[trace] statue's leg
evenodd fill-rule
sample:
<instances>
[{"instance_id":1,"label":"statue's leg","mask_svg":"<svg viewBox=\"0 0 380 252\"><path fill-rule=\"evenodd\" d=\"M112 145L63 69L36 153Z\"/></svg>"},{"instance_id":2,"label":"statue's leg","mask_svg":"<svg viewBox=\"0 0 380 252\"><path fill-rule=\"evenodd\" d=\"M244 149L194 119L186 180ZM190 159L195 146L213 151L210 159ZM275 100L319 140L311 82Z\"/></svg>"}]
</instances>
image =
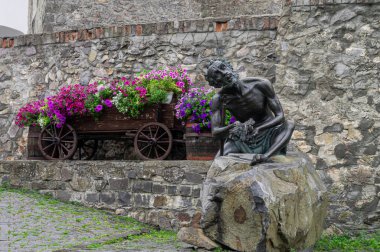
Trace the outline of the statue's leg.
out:
<instances>
[{"instance_id":1,"label":"statue's leg","mask_svg":"<svg viewBox=\"0 0 380 252\"><path fill-rule=\"evenodd\" d=\"M282 153L286 151L286 147L291 137L294 130L294 123L290 121L285 121L281 129L275 136L273 136L270 147L269 148L266 152L262 154L255 154L251 162L251 165L254 165L258 163L265 162L268 158L277 153Z\"/></svg>"},{"instance_id":2,"label":"statue's leg","mask_svg":"<svg viewBox=\"0 0 380 252\"><path fill-rule=\"evenodd\" d=\"M229 154L230 153L239 153L241 152L235 144L233 140L229 139L228 138L224 145L224 151L223 155L225 156ZM219 150L216 156L217 157L221 156L220 155L220 150Z\"/></svg>"},{"instance_id":3,"label":"statue's leg","mask_svg":"<svg viewBox=\"0 0 380 252\"><path fill-rule=\"evenodd\" d=\"M280 132L275 136L274 137L271 143L271 146L265 154L266 157L268 158L277 153L285 149L286 151L286 147L290 140L293 132L294 130L294 123L291 121L285 121L283 126L284 126L281 132Z\"/></svg>"}]
</instances>

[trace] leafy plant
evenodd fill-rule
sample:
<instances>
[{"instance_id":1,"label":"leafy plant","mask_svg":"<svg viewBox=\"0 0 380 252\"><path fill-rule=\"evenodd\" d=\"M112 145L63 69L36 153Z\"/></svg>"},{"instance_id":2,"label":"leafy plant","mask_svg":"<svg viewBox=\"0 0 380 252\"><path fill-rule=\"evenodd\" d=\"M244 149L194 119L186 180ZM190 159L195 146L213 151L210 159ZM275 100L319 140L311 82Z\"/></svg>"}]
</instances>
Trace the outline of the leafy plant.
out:
<instances>
[{"instance_id":1,"label":"leafy plant","mask_svg":"<svg viewBox=\"0 0 380 252\"><path fill-rule=\"evenodd\" d=\"M175 108L176 110L176 115L177 119L180 119L183 123L187 122L194 123L193 129L196 133L200 133L202 129L211 129L211 119L212 113L211 109L212 97L217 93L213 88L207 89L203 88L192 88L186 93L182 95ZM236 120L227 110L225 124L232 123Z\"/></svg>"}]
</instances>

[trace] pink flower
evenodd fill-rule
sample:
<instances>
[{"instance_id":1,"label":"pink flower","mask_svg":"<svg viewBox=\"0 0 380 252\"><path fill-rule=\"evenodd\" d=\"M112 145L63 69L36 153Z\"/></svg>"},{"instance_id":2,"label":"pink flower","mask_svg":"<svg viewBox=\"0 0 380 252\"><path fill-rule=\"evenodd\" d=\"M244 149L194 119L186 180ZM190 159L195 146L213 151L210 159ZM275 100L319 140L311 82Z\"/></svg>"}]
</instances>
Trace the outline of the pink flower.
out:
<instances>
[{"instance_id":1,"label":"pink flower","mask_svg":"<svg viewBox=\"0 0 380 252\"><path fill-rule=\"evenodd\" d=\"M103 106L99 104L99 106L98 104L95 108L95 112L100 112L103 108Z\"/></svg>"}]
</instances>

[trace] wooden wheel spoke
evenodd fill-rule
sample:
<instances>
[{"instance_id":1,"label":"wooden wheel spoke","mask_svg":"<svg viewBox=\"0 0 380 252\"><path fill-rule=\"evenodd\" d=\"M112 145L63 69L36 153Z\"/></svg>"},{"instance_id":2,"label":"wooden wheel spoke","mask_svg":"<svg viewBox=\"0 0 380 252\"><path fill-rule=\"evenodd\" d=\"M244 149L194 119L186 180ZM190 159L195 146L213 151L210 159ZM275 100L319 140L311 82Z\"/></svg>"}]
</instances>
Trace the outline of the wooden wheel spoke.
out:
<instances>
[{"instance_id":1,"label":"wooden wheel spoke","mask_svg":"<svg viewBox=\"0 0 380 252\"><path fill-rule=\"evenodd\" d=\"M72 140L61 140L62 143L69 143L73 144L75 142Z\"/></svg>"},{"instance_id":2,"label":"wooden wheel spoke","mask_svg":"<svg viewBox=\"0 0 380 252\"><path fill-rule=\"evenodd\" d=\"M164 136L168 134L165 132L164 133L160 135L157 139L157 141L163 137Z\"/></svg>"},{"instance_id":3,"label":"wooden wheel spoke","mask_svg":"<svg viewBox=\"0 0 380 252\"><path fill-rule=\"evenodd\" d=\"M139 140L141 139L137 140L139 143L149 143L151 141L147 140Z\"/></svg>"},{"instance_id":4,"label":"wooden wheel spoke","mask_svg":"<svg viewBox=\"0 0 380 252\"><path fill-rule=\"evenodd\" d=\"M170 143L170 141L168 140L163 140L161 141L157 141L158 144L165 143Z\"/></svg>"},{"instance_id":5,"label":"wooden wheel spoke","mask_svg":"<svg viewBox=\"0 0 380 252\"><path fill-rule=\"evenodd\" d=\"M151 139L153 135L152 132L151 126L149 126L149 131L150 137Z\"/></svg>"},{"instance_id":6,"label":"wooden wheel spoke","mask_svg":"<svg viewBox=\"0 0 380 252\"><path fill-rule=\"evenodd\" d=\"M161 128L157 127L154 137L155 138L156 138L158 133L160 129Z\"/></svg>"},{"instance_id":7,"label":"wooden wheel spoke","mask_svg":"<svg viewBox=\"0 0 380 252\"><path fill-rule=\"evenodd\" d=\"M154 148L156 156L157 159L159 156L157 149L158 148Z\"/></svg>"},{"instance_id":8,"label":"wooden wheel spoke","mask_svg":"<svg viewBox=\"0 0 380 252\"><path fill-rule=\"evenodd\" d=\"M47 149L53 145L55 144L53 143L50 144L43 148L43 150L46 150Z\"/></svg>"},{"instance_id":9,"label":"wooden wheel spoke","mask_svg":"<svg viewBox=\"0 0 380 252\"><path fill-rule=\"evenodd\" d=\"M142 132L140 132L142 136L143 136L147 139L150 140L151 138L146 135Z\"/></svg>"},{"instance_id":10,"label":"wooden wheel spoke","mask_svg":"<svg viewBox=\"0 0 380 252\"><path fill-rule=\"evenodd\" d=\"M62 143L61 145L67 152L68 153L71 151L64 145Z\"/></svg>"},{"instance_id":11,"label":"wooden wheel spoke","mask_svg":"<svg viewBox=\"0 0 380 252\"><path fill-rule=\"evenodd\" d=\"M148 156L149 158L152 150L152 145L150 145L150 148L148 154Z\"/></svg>"},{"instance_id":12,"label":"wooden wheel spoke","mask_svg":"<svg viewBox=\"0 0 380 252\"><path fill-rule=\"evenodd\" d=\"M54 142L55 141L54 137L45 137L41 139L43 140L42 141Z\"/></svg>"},{"instance_id":13,"label":"wooden wheel spoke","mask_svg":"<svg viewBox=\"0 0 380 252\"><path fill-rule=\"evenodd\" d=\"M55 143L53 151L51 156L54 157L54 155L56 151L57 145Z\"/></svg>"},{"instance_id":14,"label":"wooden wheel spoke","mask_svg":"<svg viewBox=\"0 0 380 252\"><path fill-rule=\"evenodd\" d=\"M58 158L61 158L62 156L62 150L61 146L58 146Z\"/></svg>"},{"instance_id":15,"label":"wooden wheel spoke","mask_svg":"<svg viewBox=\"0 0 380 252\"><path fill-rule=\"evenodd\" d=\"M54 136L58 136L57 133L56 127L53 125L52 128L53 126Z\"/></svg>"},{"instance_id":16,"label":"wooden wheel spoke","mask_svg":"<svg viewBox=\"0 0 380 252\"><path fill-rule=\"evenodd\" d=\"M64 134L61 138L62 139L67 136L74 131L73 130L72 128L70 131Z\"/></svg>"},{"instance_id":17,"label":"wooden wheel spoke","mask_svg":"<svg viewBox=\"0 0 380 252\"><path fill-rule=\"evenodd\" d=\"M54 138L54 136L46 127L45 130L50 136Z\"/></svg>"},{"instance_id":18,"label":"wooden wheel spoke","mask_svg":"<svg viewBox=\"0 0 380 252\"><path fill-rule=\"evenodd\" d=\"M163 147L158 144L156 146L158 147L165 152L167 151L167 150L163 148Z\"/></svg>"},{"instance_id":19,"label":"wooden wheel spoke","mask_svg":"<svg viewBox=\"0 0 380 252\"><path fill-rule=\"evenodd\" d=\"M140 150L141 152L147 148L148 147L153 145L149 144L147 145Z\"/></svg>"},{"instance_id":20,"label":"wooden wheel spoke","mask_svg":"<svg viewBox=\"0 0 380 252\"><path fill-rule=\"evenodd\" d=\"M60 129L60 131L58 137L61 137L63 130L64 127L62 126Z\"/></svg>"}]
</instances>

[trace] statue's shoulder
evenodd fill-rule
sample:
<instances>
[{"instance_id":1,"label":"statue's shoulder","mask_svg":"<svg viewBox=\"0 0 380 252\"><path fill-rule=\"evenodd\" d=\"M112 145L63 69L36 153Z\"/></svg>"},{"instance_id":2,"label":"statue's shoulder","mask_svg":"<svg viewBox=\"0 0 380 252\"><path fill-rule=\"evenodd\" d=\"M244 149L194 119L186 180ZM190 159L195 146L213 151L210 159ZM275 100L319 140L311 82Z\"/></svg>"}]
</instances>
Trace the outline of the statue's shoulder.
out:
<instances>
[{"instance_id":1,"label":"statue's shoulder","mask_svg":"<svg viewBox=\"0 0 380 252\"><path fill-rule=\"evenodd\" d=\"M249 77L241 80L243 84L246 93L247 93L254 89L260 90L264 95L270 97L274 97L275 95L273 87L270 81L267 79L259 77Z\"/></svg>"},{"instance_id":2,"label":"statue's shoulder","mask_svg":"<svg viewBox=\"0 0 380 252\"><path fill-rule=\"evenodd\" d=\"M271 83L268 79L260 77L249 77L241 79L241 82L248 85L255 85L260 84L267 85L271 85Z\"/></svg>"}]
</instances>

